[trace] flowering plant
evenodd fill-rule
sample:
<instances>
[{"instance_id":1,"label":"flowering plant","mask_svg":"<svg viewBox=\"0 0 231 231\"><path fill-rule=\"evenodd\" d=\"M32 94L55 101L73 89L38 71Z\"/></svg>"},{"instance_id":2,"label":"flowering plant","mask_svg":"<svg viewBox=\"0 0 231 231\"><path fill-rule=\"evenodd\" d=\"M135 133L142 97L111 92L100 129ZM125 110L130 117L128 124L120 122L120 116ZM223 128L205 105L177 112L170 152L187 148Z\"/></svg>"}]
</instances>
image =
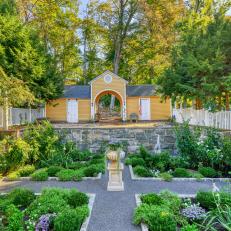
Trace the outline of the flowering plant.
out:
<instances>
[{"instance_id":1,"label":"flowering plant","mask_svg":"<svg viewBox=\"0 0 231 231\"><path fill-rule=\"evenodd\" d=\"M182 210L182 215L188 219L193 221L194 220L200 220L206 217L206 211L202 208L196 204L193 204L183 209Z\"/></svg>"}]
</instances>

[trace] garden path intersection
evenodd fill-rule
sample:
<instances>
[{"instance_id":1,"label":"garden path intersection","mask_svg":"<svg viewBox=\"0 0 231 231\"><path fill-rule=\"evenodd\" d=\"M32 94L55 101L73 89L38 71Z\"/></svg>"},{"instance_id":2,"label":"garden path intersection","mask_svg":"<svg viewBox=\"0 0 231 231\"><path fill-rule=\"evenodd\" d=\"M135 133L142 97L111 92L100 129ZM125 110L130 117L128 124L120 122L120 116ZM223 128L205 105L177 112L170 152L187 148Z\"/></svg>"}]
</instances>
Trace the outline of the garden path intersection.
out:
<instances>
[{"instance_id":1,"label":"garden path intersection","mask_svg":"<svg viewBox=\"0 0 231 231\"><path fill-rule=\"evenodd\" d=\"M199 190L212 190L212 182L182 181L166 182L164 181L132 180L127 166L123 171L124 191L120 192L107 192L108 173L104 174L100 180L86 180L78 182L62 182L53 180L44 182L22 181L8 182L0 181L0 191L1 193L9 191L13 188L18 187L26 187L31 189L35 192L40 192L45 187L75 188L83 192L96 194L94 205L87 231L136 231L141 230L140 226L133 226L132 221L133 211L136 206L135 198L135 194L155 192L159 192L166 189L180 194L194 194ZM215 184L220 188L224 187L228 183L218 182Z\"/></svg>"}]
</instances>

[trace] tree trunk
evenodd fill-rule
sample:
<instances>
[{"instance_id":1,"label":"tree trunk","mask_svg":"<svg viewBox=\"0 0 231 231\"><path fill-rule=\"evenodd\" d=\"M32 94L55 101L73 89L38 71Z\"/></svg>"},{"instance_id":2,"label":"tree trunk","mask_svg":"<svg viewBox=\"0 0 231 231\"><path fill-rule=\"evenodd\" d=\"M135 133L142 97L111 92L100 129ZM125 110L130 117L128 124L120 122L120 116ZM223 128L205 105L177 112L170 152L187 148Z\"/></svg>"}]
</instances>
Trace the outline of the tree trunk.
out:
<instances>
[{"instance_id":1,"label":"tree trunk","mask_svg":"<svg viewBox=\"0 0 231 231\"><path fill-rule=\"evenodd\" d=\"M8 121L9 117L9 113L8 111L9 107L8 102L8 98L6 97L4 97L3 108L3 129L7 131L9 127Z\"/></svg>"},{"instance_id":2,"label":"tree trunk","mask_svg":"<svg viewBox=\"0 0 231 231\"><path fill-rule=\"evenodd\" d=\"M83 50L83 71L84 83L86 86L87 82L87 46L86 35L84 35L84 39Z\"/></svg>"}]
</instances>

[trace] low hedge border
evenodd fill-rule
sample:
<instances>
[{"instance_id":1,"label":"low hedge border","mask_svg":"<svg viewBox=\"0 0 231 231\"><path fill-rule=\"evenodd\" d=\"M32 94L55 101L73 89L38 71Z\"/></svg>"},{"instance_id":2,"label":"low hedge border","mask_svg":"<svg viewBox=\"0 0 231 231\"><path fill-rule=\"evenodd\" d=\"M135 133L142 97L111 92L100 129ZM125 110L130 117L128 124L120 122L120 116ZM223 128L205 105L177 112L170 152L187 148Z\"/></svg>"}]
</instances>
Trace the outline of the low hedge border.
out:
<instances>
[{"instance_id":1,"label":"low hedge border","mask_svg":"<svg viewBox=\"0 0 231 231\"><path fill-rule=\"evenodd\" d=\"M173 176L172 181L200 181L198 182L205 181L203 182L208 181L223 182L227 182L231 181L231 178L199 178L201 179L195 178L190 178L174 177ZM143 180L160 181L165 181L162 178L158 177L144 177L136 176L138 175L134 174L133 167L130 165L129 164L129 168L131 179L134 180Z\"/></svg>"},{"instance_id":2,"label":"low hedge border","mask_svg":"<svg viewBox=\"0 0 231 231\"><path fill-rule=\"evenodd\" d=\"M89 207L89 215L85 220L82 225L80 229L80 231L87 231L87 230L91 216L94 203L96 194L86 193L86 194L89 198L88 209ZM2 195L6 195L9 193L0 193L1 197ZM37 196L41 195L41 193L33 193Z\"/></svg>"},{"instance_id":3,"label":"low hedge border","mask_svg":"<svg viewBox=\"0 0 231 231\"><path fill-rule=\"evenodd\" d=\"M196 194L176 194L181 198L195 198L196 196ZM137 207L141 205L142 203L140 197L142 194L135 194L135 198L136 204ZM144 231L149 231L148 226L146 224L142 223L141 224L141 230Z\"/></svg>"},{"instance_id":4,"label":"low hedge border","mask_svg":"<svg viewBox=\"0 0 231 231\"><path fill-rule=\"evenodd\" d=\"M8 179L8 177L3 177L0 181L13 181L11 182L16 181L32 181L32 179L31 179L32 177L19 177L18 179L12 180ZM97 180L101 179L102 175L102 173L100 173L95 177L82 177L82 180ZM50 181L54 180L59 181L59 178L57 177L48 177L48 180L46 181ZM33 181L36 182L43 182L41 181Z\"/></svg>"}]
</instances>

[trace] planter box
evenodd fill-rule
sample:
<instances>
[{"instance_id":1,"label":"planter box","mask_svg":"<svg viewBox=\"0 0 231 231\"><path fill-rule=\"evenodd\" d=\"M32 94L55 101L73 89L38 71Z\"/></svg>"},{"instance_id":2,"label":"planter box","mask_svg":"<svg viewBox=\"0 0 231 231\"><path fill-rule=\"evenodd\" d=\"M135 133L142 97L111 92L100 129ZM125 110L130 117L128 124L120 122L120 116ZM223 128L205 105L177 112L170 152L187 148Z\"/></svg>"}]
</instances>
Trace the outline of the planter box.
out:
<instances>
[{"instance_id":1,"label":"planter box","mask_svg":"<svg viewBox=\"0 0 231 231\"><path fill-rule=\"evenodd\" d=\"M231 181L231 178L199 178L201 179L195 178L190 178L174 177L173 176L172 181L201 181L206 182L204 181L221 182L227 182ZM135 175L133 171L133 167L130 165L129 164L129 169L132 181L133 180L143 180L160 181L165 181L162 178L158 177L142 177Z\"/></svg>"},{"instance_id":2,"label":"planter box","mask_svg":"<svg viewBox=\"0 0 231 231\"><path fill-rule=\"evenodd\" d=\"M30 181L31 179L31 177L20 177L15 180L11 180L6 177L4 177L3 176L2 181ZM95 177L82 177L82 180L97 180L101 179L102 175L102 173L100 173ZM57 177L48 177L48 180L46 181L52 181L54 180L59 181L59 178ZM44 182L42 181L33 181L36 182ZM63 180L62 182L64 182Z\"/></svg>"}]
</instances>

